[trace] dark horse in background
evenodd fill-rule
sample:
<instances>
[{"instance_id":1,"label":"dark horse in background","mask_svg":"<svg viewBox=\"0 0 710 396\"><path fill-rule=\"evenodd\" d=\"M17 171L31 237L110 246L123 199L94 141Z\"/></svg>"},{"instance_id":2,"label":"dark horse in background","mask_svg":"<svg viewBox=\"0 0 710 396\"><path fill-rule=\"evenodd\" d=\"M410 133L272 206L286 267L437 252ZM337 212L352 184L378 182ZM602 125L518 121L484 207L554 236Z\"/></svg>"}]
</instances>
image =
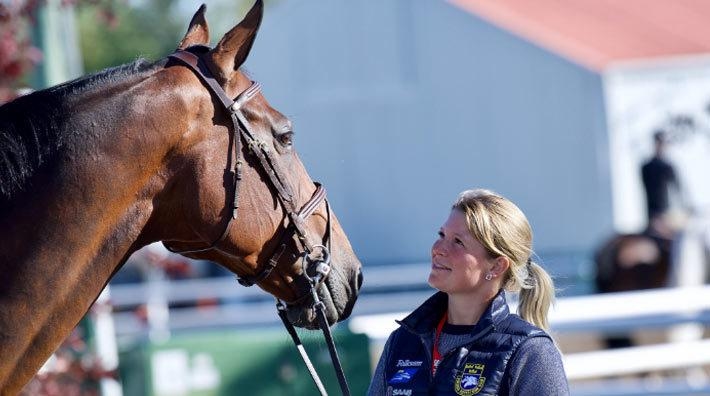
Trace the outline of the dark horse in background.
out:
<instances>
[{"instance_id":1,"label":"dark horse in background","mask_svg":"<svg viewBox=\"0 0 710 396\"><path fill-rule=\"evenodd\" d=\"M594 257L596 268L595 286L598 292L603 293L650 289L668 286L671 269L671 254L672 240L658 235L647 230L639 234L622 234L616 235L602 245L596 252Z\"/></svg>"},{"instance_id":2,"label":"dark horse in background","mask_svg":"<svg viewBox=\"0 0 710 396\"><path fill-rule=\"evenodd\" d=\"M596 268L595 286L599 293L620 292L668 287L699 286L710 282L710 221L703 215L679 212L652 220L648 228L639 234L624 234L614 235L600 246L594 256ZM631 339L626 335L607 337L607 347L623 347L632 345Z\"/></svg>"},{"instance_id":3,"label":"dark horse in background","mask_svg":"<svg viewBox=\"0 0 710 396\"><path fill-rule=\"evenodd\" d=\"M595 253L594 258L596 268L595 281L596 290L600 293L619 292L650 289L664 287L668 285L671 272L671 250L673 241L669 238L658 234L650 227L640 234L621 234L613 236L599 247ZM604 340L608 348L628 347L633 345L630 335L624 334L608 335Z\"/></svg>"},{"instance_id":4,"label":"dark horse in background","mask_svg":"<svg viewBox=\"0 0 710 396\"><path fill-rule=\"evenodd\" d=\"M109 280L135 250L158 240L173 250L199 250L217 241L213 249L185 254L190 257L214 261L242 277L252 277L260 287L289 304L289 318L297 326L316 328L308 286L299 281L304 274L303 253L291 232L294 219L284 206L280 190L287 189L296 208L308 203L318 191L293 148L292 123L257 93L240 110L250 125L256 144L235 145L233 139L240 139L226 110L191 69L169 57L150 63L142 60L18 98L0 108L0 369L0 395L16 395L84 315ZM208 49L209 35L203 5L193 18L177 50L196 52L229 98L235 98L253 85L249 78L240 71L254 41L264 9L259 0L244 19L220 40L215 49ZM329 242L333 270L317 288L330 324L349 317L362 281L361 266L336 218L332 216L325 201L308 209L314 214L302 220L302 227L313 245ZM237 181L239 188L239 214L232 222L232 204ZM254 149L269 152L268 170L255 156ZM231 172L236 159L243 162L241 181ZM277 193L270 171L277 174L283 186ZM276 267L263 278L257 276L270 263ZM287 241L285 249L274 254Z\"/></svg>"}]
</instances>

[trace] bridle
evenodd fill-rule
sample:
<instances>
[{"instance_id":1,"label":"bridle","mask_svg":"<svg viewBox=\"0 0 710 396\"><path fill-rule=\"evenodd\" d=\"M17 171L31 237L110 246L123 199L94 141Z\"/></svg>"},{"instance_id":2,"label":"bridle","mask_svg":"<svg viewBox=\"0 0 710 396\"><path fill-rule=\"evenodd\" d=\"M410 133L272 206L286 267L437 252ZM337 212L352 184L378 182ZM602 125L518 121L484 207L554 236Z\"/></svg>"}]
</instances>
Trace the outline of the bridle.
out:
<instances>
[{"instance_id":1,"label":"bridle","mask_svg":"<svg viewBox=\"0 0 710 396\"><path fill-rule=\"evenodd\" d=\"M185 254L203 252L216 249L229 233L231 224L237 217L239 205L239 189L242 176L241 144L243 139L250 151L258 160L260 165L267 175L271 185L276 190L278 199L290 221L279 246L263 268L255 276L243 275L238 278L239 283L245 286L251 286L268 277L277 264L286 247L290 234L300 245L306 259L313 252L320 249L323 256L329 257L330 228L330 210L327 202L325 189L319 183L315 183L316 189L310 200L297 210L294 201L294 195L288 185L283 182L278 166L263 143L256 139L250 129L250 124L241 110L243 106L260 92L261 85L255 81L233 101L227 95L198 55L188 51L178 51L168 56L187 66L206 84L211 93L217 97L231 116L233 127L230 137L229 163L234 162L234 170L228 163L226 171L232 179L232 213L224 227L223 232L208 246L200 248L180 250L167 248L174 253ZM311 244L305 230L305 221L317 208L322 202L326 202L327 214L327 225L322 244ZM206 47L190 48L194 50L206 50ZM236 156L236 160L232 161L232 153ZM327 272L323 274L323 280L327 276ZM325 259L318 261L327 263Z\"/></svg>"},{"instance_id":2,"label":"bridle","mask_svg":"<svg viewBox=\"0 0 710 396\"><path fill-rule=\"evenodd\" d=\"M266 148L264 143L255 138L251 126L242 110L243 106L260 92L261 87L259 83L255 82L233 100L229 98L199 55L209 50L206 46L197 45L185 50L179 50L168 56L169 60L175 60L191 69L206 86L212 95L218 99L222 106L229 114L233 125L230 136L228 164L225 170L226 176L231 178L232 196L231 214L222 233L209 246L195 249L177 250L166 246L172 253L185 254L202 252L215 249L228 235L232 221L237 218L239 189L242 173L241 145L243 140L252 155L256 157L270 184L276 191L278 199L290 221L278 246L264 267L256 274L238 276L237 281L244 286L251 286L267 278L276 267L290 240L294 240L300 247L300 256L303 264L302 273L299 277L307 282L310 288L308 293L289 303L285 303L277 298L276 302L278 314L292 338L322 396L327 394L292 324L287 317L288 306L300 304L310 297L313 301L313 309L316 314L319 326L324 333L343 394L350 395L350 393L325 314L325 306L318 296L317 289L330 273L330 254L331 214L325 190L319 183L315 183L316 189L311 198L298 210L294 200L294 195L288 184L284 183L277 163ZM320 244L311 243L306 232L305 221L321 204L325 203L327 216L325 233ZM308 273L312 266L313 277ZM230 168L233 161L234 169Z\"/></svg>"}]
</instances>

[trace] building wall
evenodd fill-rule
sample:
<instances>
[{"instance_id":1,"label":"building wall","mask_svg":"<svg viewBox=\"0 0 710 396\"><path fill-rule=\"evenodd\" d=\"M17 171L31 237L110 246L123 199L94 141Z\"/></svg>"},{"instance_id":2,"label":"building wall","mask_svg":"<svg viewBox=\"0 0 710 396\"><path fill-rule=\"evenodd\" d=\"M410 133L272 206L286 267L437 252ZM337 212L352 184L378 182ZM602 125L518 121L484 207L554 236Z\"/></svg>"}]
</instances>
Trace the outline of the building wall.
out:
<instances>
[{"instance_id":1,"label":"building wall","mask_svg":"<svg viewBox=\"0 0 710 396\"><path fill-rule=\"evenodd\" d=\"M528 214L536 234L535 249L540 253L590 249L612 230L611 199L603 96L600 76L534 46L446 3L431 0L378 2L326 0L303 2L279 2L269 7L247 67L264 86L265 94L276 108L288 115L295 123L297 149L313 178L326 184L334 208L360 257L368 264L427 261L431 244L457 192L470 187L487 187L510 197Z\"/></svg>"}]
</instances>

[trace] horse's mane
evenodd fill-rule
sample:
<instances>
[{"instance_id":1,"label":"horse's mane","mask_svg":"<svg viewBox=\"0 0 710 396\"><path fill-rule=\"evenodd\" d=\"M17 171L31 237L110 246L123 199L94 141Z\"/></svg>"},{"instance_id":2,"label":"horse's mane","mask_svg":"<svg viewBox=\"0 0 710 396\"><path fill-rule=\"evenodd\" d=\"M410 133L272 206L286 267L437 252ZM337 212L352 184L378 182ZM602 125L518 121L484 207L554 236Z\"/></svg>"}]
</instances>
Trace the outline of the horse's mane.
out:
<instances>
[{"instance_id":1,"label":"horse's mane","mask_svg":"<svg viewBox=\"0 0 710 396\"><path fill-rule=\"evenodd\" d=\"M28 179L43 165L50 161L63 145L68 134L73 133L72 128L67 128L67 121L71 114L66 107L67 99L104 86L122 81L129 77L151 70L165 63L162 62L151 63L141 58L132 63L106 69L97 73L20 97L0 107L0 202L11 199L17 192L23 189Z\"/></svg>"}]
</instances>

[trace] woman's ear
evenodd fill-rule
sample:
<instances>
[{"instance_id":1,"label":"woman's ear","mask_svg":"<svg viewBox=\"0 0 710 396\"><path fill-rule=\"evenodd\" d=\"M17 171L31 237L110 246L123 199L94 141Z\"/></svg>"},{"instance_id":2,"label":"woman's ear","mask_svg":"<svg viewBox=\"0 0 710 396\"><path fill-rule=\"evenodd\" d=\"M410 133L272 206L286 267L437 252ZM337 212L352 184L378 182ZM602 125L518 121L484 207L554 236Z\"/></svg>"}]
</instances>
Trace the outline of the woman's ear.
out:
<instances>
[{"instance_id":1,"label":"woman's ear","mask_svg":"<svg viewBox=\"0 0 710 396\"><path fill-rule=\"evenodd\" d=\"M510 267L510 261L508 257L504 256L498 256L492 261L492 265L489 272L495 277L503 276Z\"/></svg>"}]
</instances>

